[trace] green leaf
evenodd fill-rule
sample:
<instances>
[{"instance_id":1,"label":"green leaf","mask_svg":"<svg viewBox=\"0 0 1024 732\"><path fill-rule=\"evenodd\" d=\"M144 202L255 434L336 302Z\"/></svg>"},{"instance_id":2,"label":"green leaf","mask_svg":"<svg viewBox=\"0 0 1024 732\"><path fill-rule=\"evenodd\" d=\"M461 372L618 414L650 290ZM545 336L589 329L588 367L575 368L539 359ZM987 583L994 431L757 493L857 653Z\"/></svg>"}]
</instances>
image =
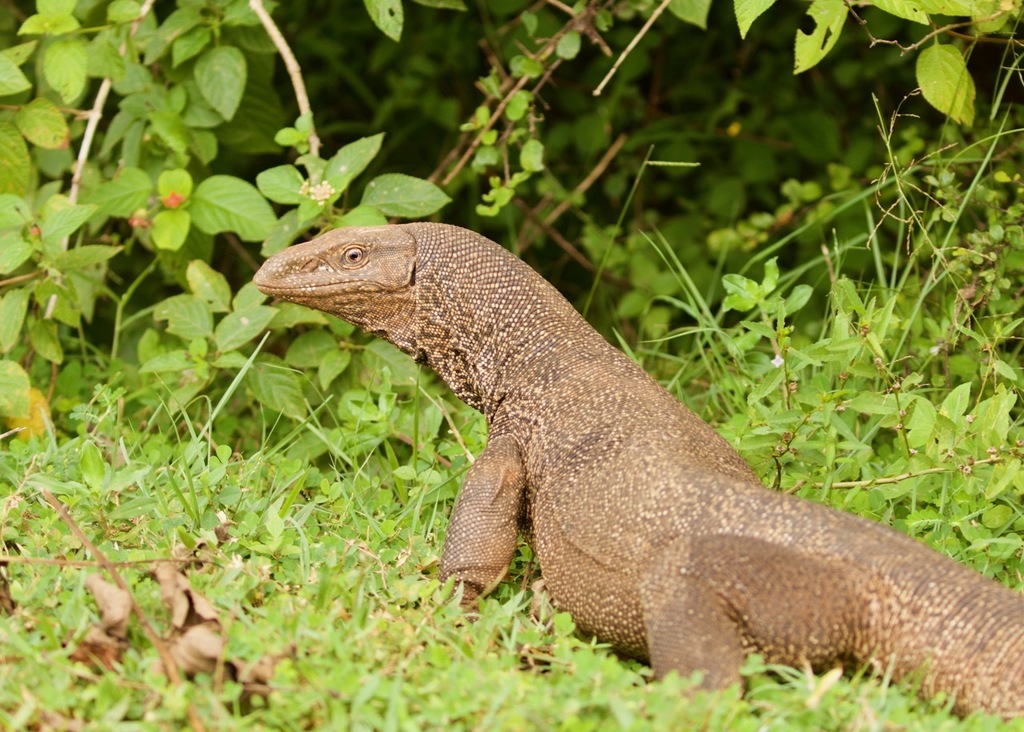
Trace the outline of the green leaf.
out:
<instances>
[{"instance_id":1,"label":"green leaf","mask_svg":"<svg viewBox=\"0 0 1024 732\"><path fill-rule=\"evenodd\" d=\"M27 18L18 31L18 35L60 35L69 33L81 27L78 21L71 13L45 13L41 12Z\"/></svg>"},{"instance_id":2,"label":"green leaf","mask_svg":"<svg viewBox=\"0 0 1024 732\"><path fill-rule=\"evenodd\" d=\"M108 22L117 24L130 22L139 17L141 10L141 4L135 0L113 0L107 8L107 16Z\"/></svg>"},{"instance_id":3,"label":"green leaf","mask_svg":"<svg viewBox=\"0 0 1024 732\"><path fill-rule=\"evenodd\" d=\"M964 58L958 50L949 44L933 44L922 51L918 58L916 66L916 76L923 95L930 104L956 122L969 126L973 123L975 111L974 107L976 90L973 79L968 72Z\"/></svg>"},{"instance_id":4,"label":"green leaf","mask_svg":"<svg viewBox=\"0 0 1024 732\"><path fill-rule=\"evenodd\" d=\"M940 413L957 422L967 410L970 401L971 385L969 382L960 385L955 388L947 395L943 401L940 409Z\"/></svg>"},{"instance_id":5,"label":"green leaf","mask_svg":"<svg viewBox=\"0 0 1024 732\"><path fill-rule=\"evenodd\" d=\"M387 36L396 42L400 40L403 28L404 14L401 0L364 0L367 11L376 26Z\"/></svg>"},{"instance_id":6,"label":"green leaf","mask_svg":"<svg viewBox=\"0 0 1024 732\"><path fill-rule=\"evenodd\" d=\"M194 295L188 294L183 294L174 296L163 301L156 306L154 314L154 319L168 321L167 331L188 341L198 338L207 338L213 334L212 314L207 303Z\"/></svg>"},{"instance_id":7,"label":"green leaf","mask_svg":"<svg viewBox=\"0 0 1024 732\"><path fill-rule=\"evenodd\" d=\"M377 177L368 184L363 195L361 204L375 207L387 216L396 216L411 218L426 216L436 212L451 200L442 190L429 181L402 174L386 174Z\"/></svg>"},{"instance_id":8,"label":"green leaf","mask_svg":"<svg viewBox=\"0 0 1024 732\"><path fill-rule=\"evenodd\" d=\"M734 0L734 8L741 38L745 38L747 33L754 21L774 4L776 0Z\"/></svg>"},{"instance_id":9,"label":"green leaf","mask_svg":"<svg viewBox=\"0 0 1024 732\"><path fill-rule=\"evenodd\" d=\"M59 364L63 362L64 353L57 335L57 323L52 320L32 320L29 325L28 332L31 345L37 354L53 364Z\"/></svg>"},{"instance_id":10,"label":"green leaf","mask_svg":"<svg viewBox=\"0 0 1024 732\"><path fill-rule=\"evenodd\" d=\"M48 215L41 225L41 240L45 246L52 247L56 245L66 237L78 230L95 212L96 207L89 204L79 204L77 205L68 205Z\"/></svg>"},{"instance_id":11,"label":"green leaf","mask_svg":"<svg viewBox=\"0 0 1024 732\"><path fill-rule=\"evenodd\" d=\"M343 192L357 175L362 173L379 152L384 136L384 132L379 134L362 138L343 147L328 161L323 173L323 177L334 189L338 193Z\"/></svg>"},{"instance_id":12,"label":"green leaf","mask_svg":"<svg viewBox=\"0 0 1024 732\"><path fill-rule=\"evenodd\" d=\"M809 34L797 29L795 41L795 73L800 73L813 67L829 53L837 41L848 13L847 7L842 0L814 0L806 13L815 23L814 31Z\"/></svg>"},{"instance_id":13,"label":"green leaf","mask_svg":"<svg viewBox=\"0 0 1024 732\"><path fill-rule=\"evenodd\" d=\"M79 467L81 471L83 481L95 491L102 488L107 471L107 466L97 446L91 440L87 439L81 443L79 454Z\"/></svg>"},{"instance_id":14,"label":"green leaf","mask_svg":"<svg viewBox=\"0 0 1024 732\"><path fill-rule=\"evenodd\" d=\"M305 331L292 340L285 355L285 360L288 365L301 369L309 368L317 365L325 354L333 350L338 350L338 343L335 337L323 329Z\"/></svg>"},{"instance_id":15,"label":"green leaf","mask_svg":"<svg viewBox=\"0 0 1024 732\"><path fill-rule=\"evenodd\" d=\"M24 240L18 232L11 231L0 235L0 274L8 274L16 270L30 258L34 250L30 243Z\"/></svg>"},{"instance_id":16,"label":"green leaf","mask_svg":"<svg viewBox=\"0 0 1024 732\"><path fill-rule=\"evenodd\" d=\"M427 7L442 9L447 9L461 11L466 11L466 7L463 0L413 0L418 4Z\"/></svg>"},{"instance_id":17,"label":"green leaf","mask_svg":"<svg viewBox=\"0 0 1024 732\"><path fill-rule=\"evenodd\" d=\"M48 149L66 148L69 143L69 131L67 123L63 115L56 106L50 100L40 97L21 108L17 113L15 118L19 131L32 143L40 147Z\"/></svg>"},{"instance_id":18,"label":"green leaf","mask_svg":"<svg viewBox=\"0 0 1024 732\"><path fill-rule=\"evenodd\" d=\"M874 0L874 6L887 13L915 22L927 25L929 21L927 15L923 10L917 0Z\"/></svg>"},{"instance_id":19,"label":"green leaf","mask_svg":"<svg viewBox=\"0 0 1024 732\"><path fill-rule=\"evenodd\" d=\"M276 313L274 308L263 305L257 305L245 309L232 312L223 318L216 326L214 337L219 351L223 352L235 349L256 337L265 330Z\"/></svg>"},{"instance_id":20,"label":"green leaf","mask_svg":"<svg viewBox=\"0 0 1024 732\"><path fill-rule=\"evenodd\" d=\"M983 512L981 519L983 526L990 529L997 529L1007 525L1014 520L1016 514L1010 506L1001 504L987 509Z\"/></svg>"},{"instance_id":21,"label":"green leaf","mask_svg":"<svg viewBox=\"0 0 1024 732\"><path fill-rule=\"evenodd\" d=\"M28 415L29 407L29 390L31 385L28 375L20 365L13 361L5 360L0 360L0 415L11 417L23 418Z\"/></svg>"},{"instance_id":22,"label":"green leaf","mask_svg":"<svg viewBox=\"0 0 1024 732\"><path fill-rule=\"evenodd\" d=\"M333 223L338 227L345 226L378 226L387 224L387 217L376 208L369 206L360 205L351 209Z\"/></svg>"},{"instance_id":23,"label":"green leaf","mask_svg":"<svg viewBox=\"0 0 1024 732\"><path fill-rule=\"evenodd\" d=\"M182 209L167 209L156 214L154 218L151 233L153 244L159 249L167 251L179 251L184 244L191 226L192 218L188 210Z\"/></svg>"},{"instance_id":24,"label":"green leaf","mask_svg":"<svg viewBox=\"0 0 1024 732\"><path fill-rule=\"evenodd\" d=\"M231 288L223 274L215 270L202 260L192 260L187 267L186 276L191 292L209 303L213 312L228 312L231 307Z\"/></svg>"},{"instance_id":25,"label":"green leaf","mask_svg":"<svg viewBox=\"0 0 1024 732\"><path fill-rule=\"evenodd\" d=\"M30 292L26 287L7 291L0 299L0 352L6 353L19 342L21 332L27 312L27 308L30 297Z\"/></svg>"},{"instance_id":26,"label":"green leaf","mask_svg":"<svg viewBox=\"0 0 1024 732\"><path fill-rule=\"evenodd\" d=\"M193 190L193 180L191 175L187 170L181 169L163 170L158 179L158 192L164 206L172 209L177 208L189 198Z\"/></svg>"},{"instance_id":27,"label":"green leaf","mask_svg":"<svg viewBox=\"0 0 1024 732\"><path fill-rule=\"evenodd\" d=\"M198 7L183 7L176 10L168 16L153 35L147 47L144 62L147 66L157 61L174 41L204 20Z\"/></svg>"},{"instance_id":28,"label":"green leaf","mask_svg":"<svg viewBox=\"0 0 1024 732\"><path fill-rule=\"evenodd\" d=\"M53 266L60 271L65 273L79 270L107 261L121 252L124 247L105 245L82 245L61 253L54 259Z\"/></svg>"},{"instance_id":29,"label":"green leaf","mask_svg":"<svg viewBox=\"0 0 1024 732\"><path fill-rule=\"evenodd\" d=\"M276 218L270 206L255 187L239 178L223 175L214 175L202 181L193 193L189 210L196 226L203 232L211 235L226 231L233 231L242 239L248 241L260 241L266 238L276 223Z\"/></svg>"},{"instance_id":30,"label":"green leaf","mask_svg":"<svg viewBox=\"0 0 1024 732\"><path fill-rule=\"evenodd\" d=\"M38 45L38 41L34 40L19 44L9 47L0 51L0 57L4 58L12 62L17 66L20 66L28 60Z\"/></svg>"},{"instance_id":31,"label":"green leaf","mask_svg":"<svg viewBox=\"0 0 1024 732\"><path fill-rule=\"evenodd\" d=\"M257 175L256 184L260 192L268 199L277 203L294 205L302 202L305 196L299 192L305 180L300 171L292 165L281 165L264 171Z\"/></svg>"},{"instance_id":32,"label":"green leaf","mask_svg":"<svg viewBox=\"0 0 1024 732\"><path fill-rule=\"evenodd\" d=\"M512 95L505 109L505 115L507 119L514 121L521 119L527 112L532 101L533 97L532 93L526 90L519 90ZM486 148L495 152L493 148Z\"/></svg>"},{"instance_id":33,"label":"green leaf","mask_svg":"<svg viewBox=\"0 0 1024 732\"><path fill-rule=\"evenodd\" d=\"M294 371L284 368L275 358L272 362L269 357L263 356L246 373L246 381L258 401L268 408L296 419L302 419L306 414L306 408L298 375Z\"/></svg>"},{"instance_id":34,"label":"green leaf","mask_svg":"<svg viewBox=\"0 0 1024 732\"><path fill-rule=\"evenodd\" d=\"M137 211L146 207L152 187L148 174L139 168L127 167L120 171L117 177L112 180L102 181L93 189L83 196L83 203L93 204L96 208L90 219L95 222L100 222L109 217L127 218Z\"/></svg>"},{"instance_id":35,"label":"green leaf","mask_svg":"<svg viewBox=\"0 0 1024 732\"><path fill-rule=\"evenodd\" d=\"M556 45L556 53L559 58L566 60L570 60L576 57L580 51L581 43L581 38L579 32L575 31L570 31L561 37Z\"/></svg>"},{"instance_id":36,"label":"green leaf","mask_svg":"<svg viewBox=\"0 0 1024 732\"><path fill-rule=\"evenodd\" d=\"M23 137L10 119L0 120L0 194L6 193L24 195L28 189L31 167L31 161L28 149Z\"/></svg>"},{"instance_id":37,"label":"green leaf","mask_svg":"<svg viewBox=\"0 0 1024 732\"><path fill-rule=\"evenodd\" d=\"M523 170L531 172L541 172L544 168L544 144L539 140L535 139L531 139L524 144L520 152L520 164Z\"/></svg>"},{"instance_id":38,"label":"green leaf","mask_svg":"<svg viewBox=\"0 0 1024 732\"><path fill-rule=\"evenodd\" d=\"M707 29L707 18L711 2L711 0L671 0L668 8L671 13L684 22L689 23L703 29Z\"/></svg>"},{"instance_id":39,"label":"green leaf","mask_svg":"<svg viewBox=\"0 0 1024 732\"><path fill-rule=\"evenodd\" d=\"M19 93L31 88L31 83L25 75L12 60L5 55L0 54L0 97Z\"/></svg>"},{"instance_id":40,"label":"green leaf","mask_svg":"<svg viewBox=\"0 0 1024 732\"><path fill-rule=\"evenodd\" d=\"M176 68L183 63L201 53L213 41L213 32L209 27L201 26L187 32L172 43L172 67Z\"/></svg>"},{"instance_id":41,"label":"green leaf","mask_svg":"<svg viewBox=\"0 0 1024 732\"><path fill-rule=\"evenodd\" d=\"M58 40L46 48L43 63L43 72L48 84L58 92L66 103L72 104L79 98L85 88L87 65L87 43L78 37Z\"/></svg>"},{"instance_id":42,"label":"green leaf","mask_svg":"<svg viewBox=\"0 0 1024 732\"><path fill-rule=\"evenodd\" d=\"M76 0L37 0L37 9L40 14L49 15L65 15L73 13L76 5Z\"/></svg>"},{"instance_id":43,"label":"green leaf","mask_svg":"<svg viewBox=\"0 0 1024 732\"><path fill-rule=\"evenodd\" d=\"M348 367L351 361L351 353L347 350L334 349L326 352L320 362L318 369L318 378L321 388L327 389L334 380L338 376Z\"/></svg>"},{"instance_id":44,"label":"green leaf","mask_svg":"<svg viewBox=\"0 0 1024 732\"><path fill-rule=\"evenodd\" d=\"M512 58L509 63L509 68L513 76L518 78L525 76L529 78L538 78L544 71L544 67L542 63L536 59L523 55L517 55Z\"/></svg>"},{"instance_id":45,"label":"green leaf","mask_svg":"<svg viewBox=\"0 0 1024 732\"><path fill-rule=\"evenodd\" d=\"M240 104L245 88L247 76L247 64L244 56L239 49L229 46L218 46L204 53L195 66L194 75L201 94L208 104L227 120L232 120Z\"/></svg>"}]
</instances>

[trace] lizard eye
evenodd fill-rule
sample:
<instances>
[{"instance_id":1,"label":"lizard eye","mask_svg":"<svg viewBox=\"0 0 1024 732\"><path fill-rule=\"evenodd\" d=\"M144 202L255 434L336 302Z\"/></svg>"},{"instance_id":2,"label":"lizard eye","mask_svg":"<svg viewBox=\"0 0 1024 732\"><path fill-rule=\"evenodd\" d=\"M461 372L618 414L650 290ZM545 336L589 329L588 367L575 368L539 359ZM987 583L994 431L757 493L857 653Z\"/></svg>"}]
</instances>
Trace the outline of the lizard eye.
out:
<instances>
[{"instance_id":1,"label":"lizard eye","mask_svg":"<svg viewBox=\"0 0 1024 732\"><path fill-rule=\"evenodd\" d=\"M348 248L343 252L342 257L345 264L349 266L354 266L362 264L365 258L365 249L360 246L353 246Z\"/></svg>"}]
</instances>

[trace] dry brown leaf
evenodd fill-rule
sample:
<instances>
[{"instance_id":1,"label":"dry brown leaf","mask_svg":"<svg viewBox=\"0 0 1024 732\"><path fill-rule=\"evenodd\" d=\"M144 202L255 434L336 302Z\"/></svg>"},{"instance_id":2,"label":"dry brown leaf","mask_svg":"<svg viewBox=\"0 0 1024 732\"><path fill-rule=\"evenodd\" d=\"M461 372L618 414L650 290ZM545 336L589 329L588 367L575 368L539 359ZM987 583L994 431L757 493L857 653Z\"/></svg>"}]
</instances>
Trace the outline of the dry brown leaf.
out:
<instances>
[{"instance_id":1,"label":"dry brown leaf","mask_svg":"<svg viewBox=\"0 0 1024 732\"><path fill-rule=\"evenodd\" d=\"M212 622L219 623L219 614L212 603L193 589L185 576L172 563L159 563L154 572L160 588L162 600L171 614L172 626L179 631L201 623Z\"/></svg>"},{"instance_id":2,"label":"dry brown leaf","mask_svg":"<svg viewBox=\"0 0 1024 732\"><path fill-rule=\"evenodd\" d=\"M100 611L101 619L98 628L114 639L125 639L127 635L127 628L132 609L132 599L130 593L113 584L106 582L98 573L90 576L86 579L86 587L92 593Z\"/></svg>"},{"instance_id":3,"label":"dry brown leaf","mask_svg":"<svg viewBox=\"0 0 1024 732\"><path fill-rule=\"evenodd\" d=\"M93 625L87 632L76 648L69 656L70 660L80 662L92 667L100 667L113 671L120 662L127 645L127 640L113 637L98 625Z\"/></svg>"},{"instance_id":4,"label":"dry brown leaf","mask_svg":"<svg viewBox=\"0 0 1024 732\"><path fill-rule=\"evenodd\" d=\"M190 676L200 673L213 674L224 649L225 641L221 636L219 626L213 623L202 623L190 627L179 637L170 642L169 651L180 671Z\"/></svg>"}]
</instances>

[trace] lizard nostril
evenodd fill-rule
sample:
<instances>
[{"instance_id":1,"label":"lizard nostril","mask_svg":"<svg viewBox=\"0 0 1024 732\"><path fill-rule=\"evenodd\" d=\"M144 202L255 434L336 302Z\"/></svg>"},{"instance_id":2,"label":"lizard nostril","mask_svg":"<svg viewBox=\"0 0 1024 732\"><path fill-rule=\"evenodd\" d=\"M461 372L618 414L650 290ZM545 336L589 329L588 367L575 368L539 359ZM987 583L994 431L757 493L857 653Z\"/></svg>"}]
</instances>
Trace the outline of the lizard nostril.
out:
<instances>
[{"instance_id":1,"label":"lizard nostril","mask_svg":"<svg viewBox=\"0 0 1024 732\"><path fill-rule=\"evenodd\" d=\"M300 271L304 273L311 273L315 271L319 268L320 264L320 260L317 258L311 258L302 264L299 268Z\"/></svg>"}]
</instances>

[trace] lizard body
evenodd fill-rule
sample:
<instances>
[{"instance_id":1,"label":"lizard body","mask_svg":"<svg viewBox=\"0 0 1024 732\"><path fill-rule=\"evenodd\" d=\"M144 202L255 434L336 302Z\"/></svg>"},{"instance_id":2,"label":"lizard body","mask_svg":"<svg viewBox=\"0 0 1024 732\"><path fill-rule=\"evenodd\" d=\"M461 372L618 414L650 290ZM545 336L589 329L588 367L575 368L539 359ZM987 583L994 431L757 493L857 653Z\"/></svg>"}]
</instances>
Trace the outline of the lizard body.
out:
<instances>
[{"instance_id":1,"label":"lizard body","mask_svg":"<svg viewBox=\"0 0 1024 732\"><path fill-rule=\"evenodd\" d=\"M526 531L554 603L571 613L578 627L627 654L650 662L655 674L704 672L702 685L713 690L739 681L744 656L758 651L771 663L822 668L836 660L890 670L897 679L920 671L922 694L949 693L959 714L981 709L1007 717L1024 715L1024 597L883 526L817 504L766 490L746 463L724 439L603 338L538 273L494 243L468 230L439 224L417 223L382 227L338 229L270 257L254 278L262 292L333 314L386 339L436 372L463 401L487 415L489 444L469 470L454 509L442 554L441 579L452 577L463 589L463 604L471 606L505 576L521 531Z\"/></svg>"}]
</instances>

